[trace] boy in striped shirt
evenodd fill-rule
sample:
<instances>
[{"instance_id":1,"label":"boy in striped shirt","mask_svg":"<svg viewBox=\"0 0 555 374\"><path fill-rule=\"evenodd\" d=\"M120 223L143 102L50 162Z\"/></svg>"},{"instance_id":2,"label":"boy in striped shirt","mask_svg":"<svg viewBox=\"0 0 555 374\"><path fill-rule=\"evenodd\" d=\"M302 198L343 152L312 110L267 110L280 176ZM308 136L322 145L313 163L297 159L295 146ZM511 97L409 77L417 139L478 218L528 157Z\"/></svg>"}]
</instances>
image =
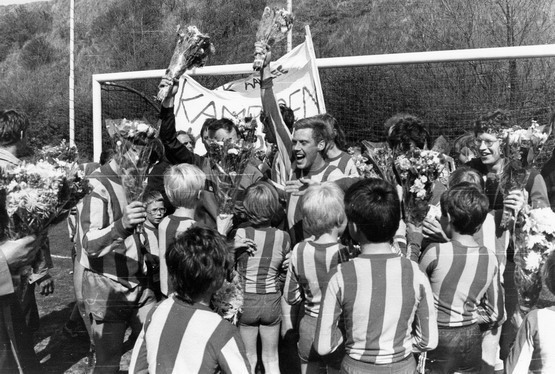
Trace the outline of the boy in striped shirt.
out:
<instances>
[{"instance_id":1,"label":"boy in striped shirt","mask_svg":"<svg viewBox=\"0 0 555 374\"><path fill-rule=\"evenodd\" d=\"M334 351L344 341L346 354L341 365L342 372L348 373L377 372L414 373L416 364L413 353L431 350L437 345L437 326L432 293L428 280L413 261L392 253L391 244L400 222L400 202L395 188L383 180L375 179L365 179L354 184L347 192L345 198L345 207L350 235L361 245L361 254L353 260L338 266L337 271L330 279L319 313L314 346L319 354L324 355ZM336 331L341 318L345 323L345 338Z\"/></svg>"},{"instance_id":2,"label":"boy in striped shirt","mask_svg":"<svg viewBox=\"0 0 555 374\"><path fill-rule=\"evenodd\" d=\"M205 184L206 178L205 174L196 166L184 163L171 166L164 175L164 188L170 202L176 209L173 214L166 216L160 223L158 228L159 238L160 274L160 287L162 295L166 297L173 291L169 282L165 253L178 236L195 224L195 211L199 202L202 190Z\"/></svg>"},{"instance_id":3,"label":"boy in striped shirt","mask_svg":"<svg viewBox=\"0 0 555 374\"><path fill-rule=\"evenodd\" d=\"M486 218L489 208L488 198L475 184L464 182L452 187L441 196L441 204L442 216L440 221L444 232L450 238L450 242L431 244L423 253L420 262L420 267L428 276L433 290L438 317L439 337L438 347L428 354L428 364L433 374L458 371L471 372L480 372L482 364L482 335L479 324L494 324L503 319L504 314L502 297L499 293L501 289L497 258L494 252L478 244L473 236L480 228Z\"/></svg>"},{"instance_id":4,"label":"boy in striped shirt","mask_svg":"<svg viewBox=\"0 0 555 374\"><path fill-rule=\"evenodd\" d=\"M236 255L237 267L244 292L243 299L243 311L239 319L239 330L247 351L247 356L252 368L256 368L257 358L257 341L260 333L262 353L262 362L266 373L279 373L278 343L281 318L282 283L280 279L285 261L290 251L290 239L288 233L270 225L275 216L283 215L277 191L267 182L258 182L247 189L243 205L248 221L238 228L235 235L236 239L248 238L255 243L257 249L253 256L246 252Z\"/></svg>"},{"instance_id":5,"label":"boy in striped shirt","mask_svg":"<svg viewBox=\"0 0 555 374\"><path fill-rule=\"evenodd\" d=\"M530 373L555 373L555 306L550 306L545 308L532 310L524 318L518 331L516 339L508 357L506 366L507 374ZM552 294L555 294L555 251L551 251L544 265L544 277L547 288Z\"/></svg>"},{"instance_id":6,"label":"boy in striped shirt","mask_svg":"<svg viewBox=\"0 0 555 374\"><path fill-rule=\"evenodd\" d=\"M226 276L232 267L225 239L214 230L198 227L193 227L180 236L168 249L166 256L169 274L175 293L155 307L148 316L141 333L134 347L129 368L129 374L150 373L210 373L249 374L249 366L241 339L236 327L209 309L211 296L221 287Z\"/></svg>"},{"instance_id":7,"label":"boy in striped shirt","mask_svg":"<svg viewBox=\"0 0 555 374\"><path fill-rule=\"evenodd\" d=\"M296 245L292 252L284 290L285 300L292 305L298 304L304 301L304 314L301 318L299 325L299 339L298 348L302 373L317 371L322 361L331 369L339 370L343 351L327 357L320 357L312 347L315 338L316 322L320 310L321 298L330 277L334 272L338 264L349 260L348 250L338 243L338 238L344 230L346 225L342 190L332 182L327 182L320 185L310 186L302 198L302 210L306 230L313 237Z\"/></svg>"}]
</instances>

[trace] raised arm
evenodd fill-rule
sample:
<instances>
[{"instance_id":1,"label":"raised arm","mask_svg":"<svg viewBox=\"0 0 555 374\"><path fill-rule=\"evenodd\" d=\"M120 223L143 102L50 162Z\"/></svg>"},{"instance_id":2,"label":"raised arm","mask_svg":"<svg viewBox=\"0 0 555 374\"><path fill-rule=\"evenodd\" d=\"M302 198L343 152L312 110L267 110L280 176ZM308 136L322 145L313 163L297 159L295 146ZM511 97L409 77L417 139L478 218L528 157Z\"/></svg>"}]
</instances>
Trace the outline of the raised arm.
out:
<instances>
[{"instance_id":1,"label":"raised arm","mask_svg":"<svg viewBox=\"0 0 555 374\"><path fill-rule=\"evenodd\" d=\"M176 125L174 111L174 100L178 87L177 83L172 83L171 80L164 79L161 84L173 84L173 88L167 98L162 102L160 114L160 118L161 122L159 136L164 146L166 156L171 164L189 163L199 166L202 164L202 158L187 149L187 147L178 140L177 137L175 125Z\"/></svg>"},{"instance_id":2,"label":"raised arm","mask_svg":"<svg viewBox=\"0 0 555 374\"><path fill-rule=\"evenodd\" d=\"M255 48L267 48L264 66L261 72L261 93L262 107L266 115L269 119L268 123L269 125L268 131L275 135L276 143L279 151L276 156L280 158L280 161L284 168L280 175L276 177L274 181L282 185L284 185L289 176L291 168L290 156L292 151L292 137L282 117L277 100L274 94L273 87L273 78L270 67L271 56L271 52L268 46L264 46L257 43Z\"/></svg>"}]
</instances>

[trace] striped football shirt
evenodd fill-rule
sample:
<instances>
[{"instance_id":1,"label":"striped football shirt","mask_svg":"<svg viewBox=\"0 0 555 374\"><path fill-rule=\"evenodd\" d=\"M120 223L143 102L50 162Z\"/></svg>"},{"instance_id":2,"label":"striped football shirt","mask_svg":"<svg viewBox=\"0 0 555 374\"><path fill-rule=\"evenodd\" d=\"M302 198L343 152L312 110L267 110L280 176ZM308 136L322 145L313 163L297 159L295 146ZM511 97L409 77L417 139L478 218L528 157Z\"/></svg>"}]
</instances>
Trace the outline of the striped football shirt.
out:
<instances>
[{"instance_id":1,"label":"striped football shirt","mask_svg":"<svg viewBox=\"0 0 555 374\"><path fill-rule=\"evenodd\" d=\"M160 284L161 292L166 296L173 292L169 283L168 272L165 255L167 250L179 235L185 232L191 226L196 223L192 218L176 215L176 213L179 214L178 209L174 214L166 216L160 223L158 227L160 266Z\"/></svg>"},{"instance_id":2,"label":"striped football shirt","mask_svg":"<svg viewBox=\"0 0 555 374\"><path fill-rule=\"evenodd\" d=\"M304 298L304 302L305 313L313 317L318 317L323 292L331 276L336 269L338 264L348 259L347 248L337 243L320 244L307 240L296 245L292 252L284 288L284 297L289 304L295 304L300 303Z\"/></svg>"},{"instance_id":3,"label":"striped football shirt","mask_svg":"<svg viewBox=\"0 0 555 374\"><path fill-rule=\"evenodd\" d=\"M212 311L206 306L196 303L192 305L180 300L174 296L158 304L150 313L136 342L133 350L129 367L129 374L148 373L152 374L187 373L213 373L220 372L233 374L250 373L249 365L241 338L236 327Z\"/></svg>"},{"instance_id":4,"label":"striped football shirt","mask_svg":"<svg viewBox=\"0 0 555 374\"><path fill-rule=\"evenodd\" d=\"M484 246L467 247L455 241L444 243L436 243L429 246L422 255L420 262L420 269L427 274L434 294L435 303L438 314L438 327L455 327L466 326L476 323L494 323L504 318L503 308L500 309L500 301L503 297L498 294L501 287L497 260L495 254ZM479 306L484 309L479 311Z\"/></svg>"},{"instance_id":5,"label":"striped football shirt","mask_svg":"<svg viewBox=\"0 0 555 374\"><path fill-rule=\"evenodd\" d=\"M301 196L290 194L288 199L287 208L287 219L289 230L293 246L310 235L303 230L302 221ZM293 174L291 180L296 180L302 178L314 180L320 182L332 181L345 177L337 167L327 164L319 170L311 170L305 174L305 171L301 169L295 169Z\"/></svg>"},{"instance_id":6,"label":"striped football shirt","mask_svg":"<svg viewBox=\"0 0 555 374\"><path fill-rule=\"evenodd\" d=\"M438 335L436 317L433 300L433 294L427 278L413 261L395 254L362 254L351 261L339 265L337 271L330 280L323 300L316 330L316 338L314 346L320 355L328 354L336 349L341 342L333 333L342 317L345 324L345 351L352 359L373 364L387 364L402 361L414 351L427 351L437 347Z\"/></svg>"},{"instance_id":7,"label":"striped football shirt","mask_svg":"<svg viewBox=\"0 0 555 374\"><path fill-rule=\"evenodd\" d=\"M274 293L280 291L278 280L282 264L286 256L290 249L290 239L287 232L271 227L252 227L239 228L236 233L236 238L247 238L254 241L257 249L252 256L247 253L242 254L238 259L237 264L237 270L241 276L244 292L260 294Z\"/></svg>"},{"instance_id":8,"label":"striped football shirt","mask_svg":"<svg viewBox=\"0 0 555 374\"><path fill-rule=\"evenodd\" d=\"M326 160L329 164L337 167L345 176L352 177L359 177L359 173L356 167L355 163L352 158L347 152L341 151L340 155L333 158L327 158Z\"/></svg>"},{"instance_id":9,"label":"striped football shirt","mask_svg":"<svg viewBox=\"0 0 555 374\"><path fill-rule=\"evenodd\" d=\"M142 226L141 235L141 241L150 254L157 256L159 256L159 239L158 237L159 233L158 228L152 225L145 222Z\"/></svg>"},{"instance_id":10,"label":"striped football shirt","mask_svg":"<svg viewBox=\"0 0 555 374\"><path fill-rule=\"evenodd\" d=\"M80 263L87 269L105 276L129 288L136 287L139 283L138 277L142 275L142 257L139 249L141 245L139 235L132 230L125 229L122 222L123 212L128 203L120 176L112 168L111 163L107 163L89 175L89 182L92 187L92 192L86 196L77 206L76 251L81 252L78 256Z\"/></svg>"},{"instance_id":11,"label":"striped football shirt","mask_svg":"<svg viewBox=\"0 0 555 374\"><path fill-rule=\"evenodd\" d=\"M554 331L555 321L555 306L542 309L536 309L527 314L520 327L516 338L506 362L506 370L507 374L529 373L555 373L555 335Z\"/></svg>"}]
</instances>

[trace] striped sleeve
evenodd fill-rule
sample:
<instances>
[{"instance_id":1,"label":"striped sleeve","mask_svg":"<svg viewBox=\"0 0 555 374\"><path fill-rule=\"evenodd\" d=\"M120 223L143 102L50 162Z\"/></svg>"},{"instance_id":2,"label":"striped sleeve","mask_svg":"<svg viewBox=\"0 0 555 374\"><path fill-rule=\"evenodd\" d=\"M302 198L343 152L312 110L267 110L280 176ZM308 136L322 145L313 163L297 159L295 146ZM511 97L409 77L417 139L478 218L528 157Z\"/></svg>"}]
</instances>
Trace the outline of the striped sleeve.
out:
<instances>
[{"instance_id":1,"label":"striped sleeve","mask_svg":"<svg viewBox=\"0 0 555 374\"><path fill-rule=\"evenodd\" d=\"M491 324L495 323L502 324L505 319L505 309L504 290L501 281L501 275L496 266L494 278L492 280L477 309L477 321L481 324Z\"/></svg>"},{"instance_id":2,"label":"striped sleeve","mask_svg":"<svg viewBox=\"0 0 555 374\"><path fill-rule=\"evenodd\" d=\"M270 74L269 65L264 70L261 85L261 96L263 109L270 119L271 126L273 127L272 131L275 135L278 151L275 156L280 160L276 163L280 165L279 179L275 180L276 183L284 185L289 178L291 171L291 162L289 156L291 154L292 146L292 137L281 115L278 104L273 91L273 81Z\"/></svg>"},{"instance_id":3,"label":"striped sleeve","mask_svg":"<svg viewBox=\"0 0 555 374\"><path fill-rule=\"evenodd\" d=\"M112 251L112 243L119 239L124 239L130 236L134 230L126 230L123 226L122 217L110 223L110 218L108 213L109 205L108 191L96 180L91 178L91 182L94 186L94 191L83 199L82 210L79 215L81 228L80 229L83 234L82 242L82 246L90 257L102 257ZM111 205L120 205L117 201Z\"/></svg>"},{"instance_id":4,"label":"striped sleeve","mask_svg":"<svg viewBox=\"0 0 555 374\"><path fill-rule=\"evenodd\" d=\"M332 277L329 282L325 292L317 322L314 345L319 355L326 355L336 350L343 341L342 334L338 333L337 327L341 312L343 280L341 270L341 265L339 265L338 270Z\"/></svg>"},{"instance_id":5,"label":"striped sleeve","mask_svg":"<svg viewBox=\"0 0 555 374\"><path fill-rule=\"evenodd\" d=\"M218 362L223 372L232 374L239 373L239 374L243 373L248 374L250 371L247 359L241 338L237 330L219 351Z\"/></svg>"},{"instance_id":6,"label":"striped sleeve","mask_svg":"<svg viewBox=\"0 0 555 374\"><path fill-rule=\"evenodd\" d=\"M537 310L534 310L525 317L519 329L513 346L512 347L506 362L506 370L507 374L511 374L528 373L534 350L534 339L533 335L537 329L537 325L533 322L537 321L535 317L537 316Z\"/></svg>"},{"instance_id":7,"label":"striped sleeve","mask_svg":"<svg viewBox=\"0 0 555 374\"><path fill-rule=\"evenodd\" d=\"M426 248L424 252L421 257L419 264L420 270L426 274L429 279L437 265L437 253L438 247L432 244Z\"/></svg>"},{"instance_id":8,"label":"striped sleeve","mask_svg":"<svg viewBox=\"0 0 555 374\"><path fill-rule=\"evenodd\" d=\"M416 295L419 295L419 300L415 316L413 332L413 350L417 352L429 351L437 347L438 341L438 336L437 317L434 302L434 298L432 290L427 277L414 265L415 287Z\"/></svg>"},{"instance_id":9,"label":"striped sleeve","mask_svg":"<svg viewBox=\"0 0 555 374\"><path fill-rule=\"evenodd\" d=\"M144 328L143 328L135 344L130 361L129 366L128 373L133 374L147 374L148 372L147 350L145 338L145 332Z\"/></svg>"},{"instance_id":10,"label":"striped sleeve","mask_svg":"<svg viewBox=\"0 0 555 374\"><path fill-rule=\"evenodd\" d=\"M298 254L298 244L293 250L291 256L288 270L284 287L284 297L287 303L292 305L300 303L302 300L302 296L301 287L299 282L297 270Z\"/></svg>"}]
</instances>

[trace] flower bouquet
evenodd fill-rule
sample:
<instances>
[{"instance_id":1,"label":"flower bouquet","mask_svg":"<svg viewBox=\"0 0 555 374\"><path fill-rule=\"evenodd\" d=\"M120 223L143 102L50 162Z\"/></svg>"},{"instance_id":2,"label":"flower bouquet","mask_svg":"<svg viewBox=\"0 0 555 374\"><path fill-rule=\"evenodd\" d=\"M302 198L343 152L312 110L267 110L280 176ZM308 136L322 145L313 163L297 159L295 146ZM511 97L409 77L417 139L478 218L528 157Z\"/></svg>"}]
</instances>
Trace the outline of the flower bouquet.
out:
<instances>
[{"instance_id":1,"label":"flower bouquet","mask_svg":"<svg viewBox=\"0 0 555 374\"><path fill-rule=\"evenodd\" d=\"M243 291L239 274L234 270L232 275L233 277L231 281L225 280L221 288L212 296L211 303L211 308L223 318L236 325L240 314L242 310L243 300Z\"/></svg>"},{"instance_id":2,"label":"flower bouquet","mask_svg":"<svg viewBox=\"0 0 555 374\"><path fill-rule=\"evenodd\" d=\"M293 15L284 9L265 7L256 35L256 42L255 59L253 65L253 69L256 71L261 71L264 64L266 45L271 46L284 38L287 32L291 29L294 19Z\"/></svg>"},{"instance_id":3,"label":"flower bouquet","mask_svg":"<svg viewBox=\"0 0 555 374\"><path fill-rule=\"evenodd\" d=\"M555 250L555 214L550 208L530 209L525 208L522 214L519 215L519 221L516 227L514 260L516 265L514 274L519 304L521 311L526 313L534 306L538 300L542 286L541 269L549 253Z\"/></svg>"},{"instance_id":4,"label":"flower bouquet","mask_svg":"<svg viewBox=\"0 0 555 374\"><path fill-rule=\"evenodd\" d=\"M202 33L194 26L182 27L178 25L177 34L177 40L175 49L170 62L169 66L166 70L164 77L173 80L179 79L185 71L193 67L199 67L204 66L209 55L214 53L215 49L208 36ZM156 98L162 102L168 95L171 90L171 86L161 86Z\"/></svg>"},{"instance_id":5,"label":"flower bouquet","mask_svg":"<svg viewBox=\"0 0 555 374\"><path fill-rule=\"evenodd\" d=\"M374 170L374 165L370 162L368 158L361 154L361 151L359 147L349 147L348 152L354 162L358 172L361 177L366 178L381 178Z\"/></svg>"},{"instance_id":6,"label":"flower bouquet","mask_svg":"<svg viewBox=\"0 0 555 374\"><path fill-rule=\"evenodd\" d=\"M256 131L258 126L257 120L252 117L248 117L237 115L234 113L231 119L237 127L239 134L239 136L247 142L252 143L256 143L257 139Z\"/></svg>"},{"instance_id":7,"label":"flower bouquet","mask_svg":"<svg viewBox=\"0 0 555 374\"><path fill-rule=\"evenodd\" d=\"M395 186L398 182L395 174L394 163L394 155L392 149L386 144L382 145L378 145L369 141L363 140L362 143L366 149L365 153L368 157L369 161L374 165L375 172L377 173L378 177L386 181Z\"/></svg>"},{"instance_id":8,"label":"flower bouquet","mask_svg":"<svg viewBox=\"0 0 555 374\"><path fill-rule=\"evenodd\" d=\"M242 139L236 142L229 139L223 142L219 142L214 140L209 143L208 150L208 157L214 173L216 188L215 194L218 205L218 214L229 215L233 213L241 179L245 169L254 152L254 144L247 142Z\"/></svg>"},{"instance_id":9,"label":"flower bouquet","mask_svg":"<svg viewBox=\"0 0 555 374\"><path fill-rule=\"evenodd\" d=\"M502 173L499 182L499 190L505 196L513 190L520 190L524 189L530 174L530 168L534 166L538 155L542 147L549 135L544 126L539 126L536 121L532 121L532 123L528 129L524 129L518 126L514 126L503 131L501 135L504 153L505 155ZM515 215L513 211L509 209L504 209L500 225L501 228L509 228L515 223Z\"/></svg>"},{"instance_id":10,"label":"flower bouquet","mask_svg":"<svg viewBox=\"0 0 555 374\"><path fill-rule=\"evenodd\" d=\"M403 191L403 202L405 210L405 216L407 223L411 223L417 226L421 226L428 212L434 183L442 174L444 170L444 161L439 152L417 149L404 154L399 155L394 162L396 170L400 178Z\"/></svg>"},{"instance_id":11,"label":"flower bouquet","mask_svg":"<svg viewBox=\"0 0 555 374\"><path fill-rule=\"evenodd\" d=\"M140 201L146 187L148 170L151 165L151 156L153 152L159 145L159 141L157 137L157 132L154 128L144 121L136 120L131 121L126 119L113 120L107 119L106 125L109 135L115 142L115 154L121 173L122 184L126 194L127 202Z\"/></svg>"}]
</instances>

